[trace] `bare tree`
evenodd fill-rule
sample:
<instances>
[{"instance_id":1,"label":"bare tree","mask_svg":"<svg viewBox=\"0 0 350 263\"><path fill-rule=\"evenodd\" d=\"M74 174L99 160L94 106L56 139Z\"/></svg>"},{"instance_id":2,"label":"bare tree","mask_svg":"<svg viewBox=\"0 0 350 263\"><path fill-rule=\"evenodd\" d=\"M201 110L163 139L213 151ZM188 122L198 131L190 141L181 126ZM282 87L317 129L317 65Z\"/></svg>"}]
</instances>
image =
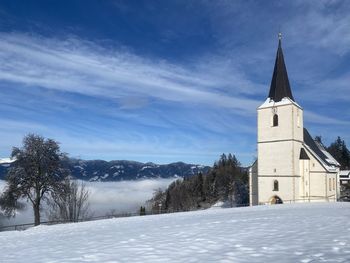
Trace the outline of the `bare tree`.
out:
<instances>
[{"instance_id":1,"label":"bare tree","mask_svg":"<svg viewBox=\"0 0 350 263\"><path fill-rule=\"evenodd\" d=\"M0 210L0 227L2 227L3 223L2 225L2 222L4 218L4 216L2 212ZM1 232L1 229L0 230Z\"/></svg>"},{"instance_id":2,"label":"bare tree","mask_svg":"<svg viewBox=\"0 0 350 263\"><path fill-rule=\"evenodd\" d=\"M165 207L165 197L164 193L161 188L159 188L154 190L152 199L150 200L151 204L151 213L155 214L156 213L160 213L161 207Z\"/></svg>"},{"instance_id":3,"label":"bare tree","mask_svg":"<svg viewBox=\"0 0 350 263\"><path fill-rule=\"evenodd\" d=\"M59 191L62 187L62 181L68 174L67 170L62 167L61 163L61 159L67 156L61 152L57 142L51 139L46 139L40 135L29 134L23 138L23 148L14 147L12 151L11 157L16 160L13 164L9 171L6 179L7 183L5 190L2 196L2 206L7 215L14 215L18 205L18 200L22 198L26 198L31 202L34 213L34 225L40 225L40 210L42 201L49 195Z\"/></svg>"},{"instance_id":4,"label":"bare tree","mask_svg":"<svg viewBox=\"0 0 350 263\"><path fill-rule=\"evenodd\" d=\"M118 213L116 209L111 209L104 215L107 217L113 217L111 218L116 217L118 216Z\"/></svg>"},{"instance_id":5,"label":"bare tree","mask_svg":"<svg viewBox=\"0 0 350 263\"><path fill-rule=\"evenodd\" d=\"M48 201L48 208L49 206L48 216L50 220L60 221L77 222L80 220L87 219L90 217L89 204L88 200L89 198L89 192L86 188L85 184L82 181L79 185L77 181L67 178L64 183L64 188L59 192L54 193Z\"/></svg>"}]
</instances>

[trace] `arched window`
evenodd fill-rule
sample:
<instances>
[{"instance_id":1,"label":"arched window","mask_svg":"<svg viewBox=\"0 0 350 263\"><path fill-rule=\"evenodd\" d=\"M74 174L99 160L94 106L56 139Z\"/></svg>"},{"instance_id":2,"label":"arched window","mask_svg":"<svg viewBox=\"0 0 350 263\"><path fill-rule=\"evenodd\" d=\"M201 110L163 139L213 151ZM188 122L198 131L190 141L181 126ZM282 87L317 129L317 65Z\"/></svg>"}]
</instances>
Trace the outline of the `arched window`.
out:
<instances>
[{"instance_id":1,"label":"arched window","mask_svg":"<svg viewBox=\"0 0 350 263\"><path fill-rule=\"evenodd\" d=\"M273 127L278 126L278 115L276 114L274 114L273 119L273 126L275 126Z\"/></svg>"},{"instance_id":2,"label":"arched window","mask_svg":"<svg viewBox=\"0 0 350 263\"><path fill-rule=\"evenodd\" d=\"M279 184L277 180L274 180L273 185L273 191L279 191Z\"/></svg>"}]
</instances>

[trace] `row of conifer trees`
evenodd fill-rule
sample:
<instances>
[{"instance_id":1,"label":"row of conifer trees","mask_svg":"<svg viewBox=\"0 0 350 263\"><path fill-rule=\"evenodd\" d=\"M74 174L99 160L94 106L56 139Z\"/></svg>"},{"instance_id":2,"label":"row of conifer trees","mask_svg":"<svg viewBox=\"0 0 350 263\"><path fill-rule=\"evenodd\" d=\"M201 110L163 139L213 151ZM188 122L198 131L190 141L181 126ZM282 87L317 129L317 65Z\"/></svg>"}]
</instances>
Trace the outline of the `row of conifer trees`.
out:
<instances>
[{"instance_id":1,"label":"row of conifer trees","mask_svg":"<svg viewBox=\"0 0 350 263\"><path fill-rule=\"evenodd\" d=\"M157 190L149 203L153 213L162 212L173 212L194 210L207 208L220 201L221 201L227 206L241 206L249 203L248 184L248 177L247 170L242 168L239 162L235 156L231 154L222 154L219 160L214 165L212 169L206 174L199 173L198 175L187 177L183 179L179 179L170 184L168 188L165 191Z\"/></svg>"}]
</instances>

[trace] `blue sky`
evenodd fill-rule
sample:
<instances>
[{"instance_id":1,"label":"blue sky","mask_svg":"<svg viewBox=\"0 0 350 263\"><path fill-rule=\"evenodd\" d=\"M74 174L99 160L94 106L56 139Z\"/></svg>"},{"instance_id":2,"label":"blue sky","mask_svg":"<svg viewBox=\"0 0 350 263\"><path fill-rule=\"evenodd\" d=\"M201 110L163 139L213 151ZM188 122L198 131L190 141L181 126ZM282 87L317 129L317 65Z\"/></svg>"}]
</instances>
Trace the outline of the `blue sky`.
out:
<instances>
[{"instance_id":1,"label":"blue sky","mask_svg":"<svg viewBox=\"0 0 350 263\"><path fill-rule=\"evenodd\" d=\"M304 109L305 125L313 135L321 135L326 145L339 136L350 142L350 9L350 3L345 1L99 1L22 1L0 1L0 156L8 157L13 146L19 146L24 135L31 132L55 139L61 143L61 148L71 156L87 159L124 159L162 163L181 161L211 165L222 152L233 152L245 166L251 163L256 154L256 108L265 100L269 89L277 46L277 35L280 29L283 35L282 44L294 98Z\"/></svg>"}]
</instances>

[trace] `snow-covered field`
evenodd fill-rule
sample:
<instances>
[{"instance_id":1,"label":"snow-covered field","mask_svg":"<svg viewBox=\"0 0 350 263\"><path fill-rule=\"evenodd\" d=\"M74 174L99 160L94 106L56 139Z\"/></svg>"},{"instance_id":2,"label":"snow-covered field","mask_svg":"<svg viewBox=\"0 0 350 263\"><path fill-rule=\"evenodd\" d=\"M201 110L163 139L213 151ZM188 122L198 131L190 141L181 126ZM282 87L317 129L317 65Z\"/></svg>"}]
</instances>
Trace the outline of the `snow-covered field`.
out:
<instances>
[{"instance_id":1,"label":"snow-covered field","mask_svg":"<svg viewBox=\"0 0 350 263\"><path fill-rule=\"evenodd\" d=\"M106 220L53 226L41 226L21 232L0 232L0 262L183 262L350 262L350 203L320 203L318 204L306 204L284 205L223 209L212 209L204 211Z\"/></svg>"}]
</instances>

